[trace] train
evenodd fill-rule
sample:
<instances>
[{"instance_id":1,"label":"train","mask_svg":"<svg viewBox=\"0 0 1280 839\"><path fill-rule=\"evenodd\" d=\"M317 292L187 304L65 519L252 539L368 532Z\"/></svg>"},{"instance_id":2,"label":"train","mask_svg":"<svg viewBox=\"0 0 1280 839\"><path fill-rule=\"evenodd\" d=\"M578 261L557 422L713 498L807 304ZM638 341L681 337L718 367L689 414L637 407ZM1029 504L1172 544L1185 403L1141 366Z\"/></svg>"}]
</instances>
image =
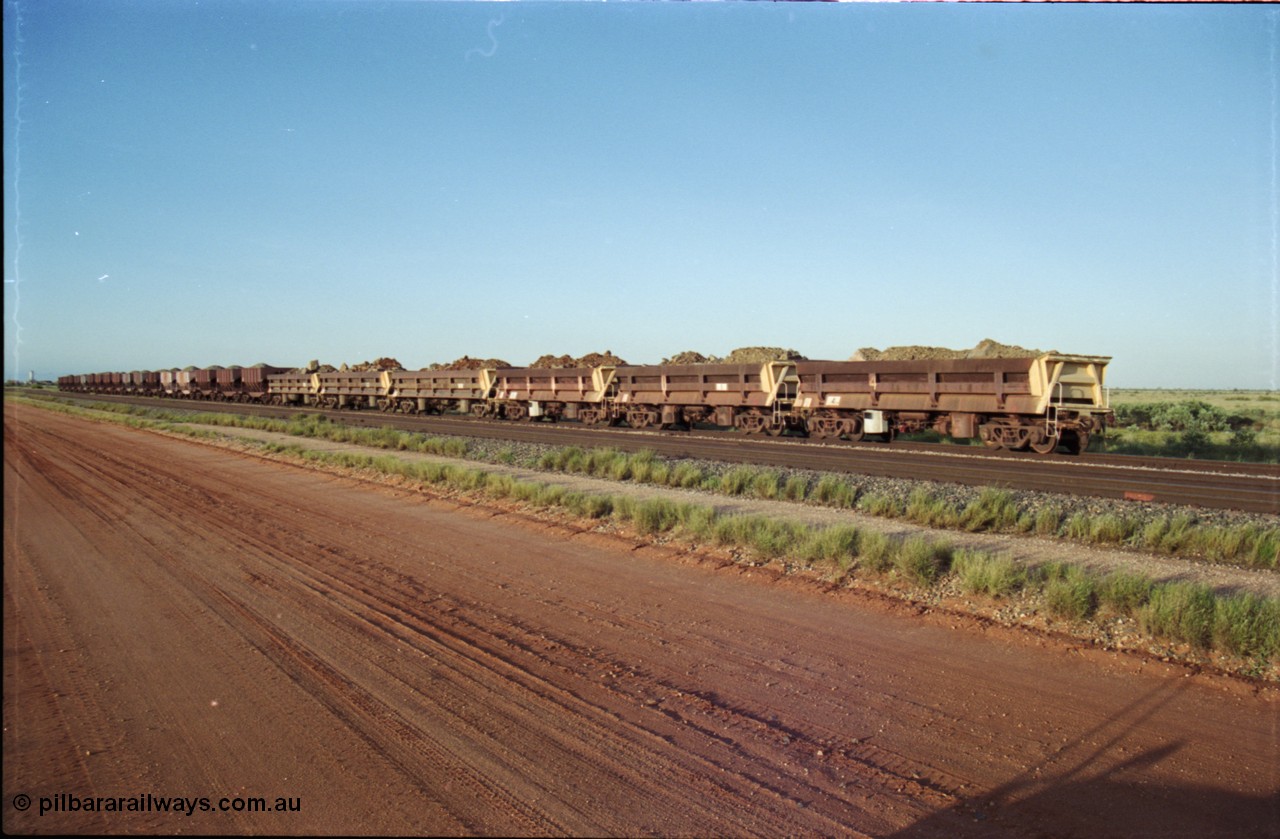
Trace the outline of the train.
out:
<instances>
[{"instance_id":1,"label":"train","mask_svg":"<svg viewBox=\"0 0 1280 839\"><path fill-rule=\"evenodd\" d=\"M174 369L70 375L57 379L62 391L354 410L363 409L414 415L457 413L513 421L575 421L588 426L624 426L636 429L690 429L699 424L735 429L746 434L799 436L822 440L892 440L896 435L930 430L951 438L980 440L987 448L1048 454L1060 448L1073 455L1085 452L1092 436L1115 424L1103 381L1110 357L1048 353L1032 357L854 361L793 360L745 364L627 365L555 368L502 368L346 371L301 370L265 365Z\"/></svg>"}]
</instances>

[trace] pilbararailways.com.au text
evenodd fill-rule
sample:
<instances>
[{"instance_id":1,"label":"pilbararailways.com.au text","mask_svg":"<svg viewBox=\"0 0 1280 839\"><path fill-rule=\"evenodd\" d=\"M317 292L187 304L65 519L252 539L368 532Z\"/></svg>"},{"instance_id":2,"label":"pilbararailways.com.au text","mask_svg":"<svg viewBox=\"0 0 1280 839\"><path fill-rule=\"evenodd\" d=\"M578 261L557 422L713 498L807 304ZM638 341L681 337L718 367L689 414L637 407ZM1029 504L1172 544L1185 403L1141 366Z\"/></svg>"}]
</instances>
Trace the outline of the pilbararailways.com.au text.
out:
<instances>
[{"instance_id":1,"label":"pilbararailways.com.au text","mask_svg":"<svg viewBox=\"0 0 1280 839\"><path fill-rule=\"evenodd\" d=\"M147 793L131 796L83 796L67 793L59 793L51 796L41 796L35 799L40 816L56 813L91 812L146 813L172 813L190 816L197 812L254 813L295 813L301 810L301 797L278 797L228 796L219 798L174 796L160 796ZM32 802L30 796L20 794L14 797L13 803L16 809L23 810L29 809Z\"/></svg>"}]
</instances>

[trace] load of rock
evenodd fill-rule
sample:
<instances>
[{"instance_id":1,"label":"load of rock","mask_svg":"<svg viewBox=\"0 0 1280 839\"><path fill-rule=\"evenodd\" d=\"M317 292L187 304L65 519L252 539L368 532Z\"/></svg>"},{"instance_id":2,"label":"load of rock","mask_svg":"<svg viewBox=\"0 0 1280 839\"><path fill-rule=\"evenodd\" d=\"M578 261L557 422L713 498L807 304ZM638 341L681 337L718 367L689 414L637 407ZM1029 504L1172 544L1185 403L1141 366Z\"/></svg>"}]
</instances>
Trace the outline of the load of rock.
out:
<instances>
[{"instance_id":1,"label":"load of rock","mask_svg":"<svg viewBox=\"0 0 1280 839\"><path fill-rule=\"evenodd\" d=\"M392 370L404 369L397 359L386 357L382 357L372 361L362 362L348 367L344 364L344 369L356 372Z\"/></svg>"},{"instance_id":2,"label":"load of rock","mask_svg":"<svg viewBox=\"0 0 1280 839\"><path fill-rule=\"evenodd\" d=\"M492 358L486 359L475 359L465 355L449 363L435 363L420 369L424 371L449 369L467 370L493 368L508 368L512 366L509 362L501 359Z\"/></svg>"},{"instance_id":3,"label":"load of rock","mask_svg":"<svg viewBox=\"0 0 1280 839\"><path fill-rule=\"evenodd\" d=\"M695 351L685 351L668 358L664 358L661 363L664 365L677 365L696 364L713 363L718 360L713 357L706 356Z\"/></svg>"},{"instance_id":4,"label":"load of rock","mask_svg":"<svg viewBox=\"0 0 1280 839\"><path fill-rule=\"evenodd\" d=\"M615 355L610 350L606 350L602 353L589 353L577 359L574 366L583 367L610 366L626 366L627 362L623 359Z\"/></svg>"},{"instance_id":5,"label":"load of rock","mask_svg":"<svg viewBox=\"0 0 1280 839\"><path fill-rule=\"evenodd\" d=\"M961 350L946 348L914 345L890 347L882 351L871 347L861 348L850 357L849 361L908 360L956 359L977 358L1022 358L1037 357L1045 353L1041 350L1002 344L991 339L984 339L971 349Z\"/></svg>"},{"instance_id":6,"label":"load of rock","mask_svg":"<svg viewBox=\"0 0 1280 839\"><path fill-rule=\"evenodd\" d=\"M301 374L307 374L321 372L336 372L338 368L326 364L322 365L316 360L311 360L306 367L295 368L291 369L290 373Z\"/></svg>"},{"instance_id":7,"label":"load of rock","mask_svg":"<svg viewBox=\"0 0 1280 839\"><path fill-rule=\"evenodd\" d=\"M594 367L603 365L616 366L626 365L626 361L612 354L611 350L606 350L602 353L590 353L578 358L568 355L555 356L550 354L544 355L529 365L531 368L542 369L573 368L578 367Z\"/></svg>"},{"instance_id":8,"label":"load of rock","mask_svg":"<svg viewBox=\"0 0 1280 839\"><path fill-rule=\"evenodd\" d=\"M742 347L734 350L727 356L718 361L731 364L763 363L773 361L796 361L807 360L807 358L794 349L774 347Z\"/></svg>"},{"instance_id":9,"label":"load of rock","mask_svg":"<svg viewBox=\"0 0 1280 839\"><path fill-rule=\"evenodd\" d=\"M684 351L663 359L662 364L667 365L698 364L739 364L762 363L773 361L784 361L807 360L806 356L793 349L774 347L742 347L732 351L726 356L708 356L695 351Z\"/></svg>"},{"instance_id":10,"label":"load of rock","mask_svg":"<svg viewBox=\"0 0 1280 839\"><path fill-rule=\"evenodd\" d=\"M577 366L575 362L575 358L569 355L565 355L557 356L548 354L540 357L529 365L530 368L541 369L564 368Z\"/></svg>"}]
</instances>

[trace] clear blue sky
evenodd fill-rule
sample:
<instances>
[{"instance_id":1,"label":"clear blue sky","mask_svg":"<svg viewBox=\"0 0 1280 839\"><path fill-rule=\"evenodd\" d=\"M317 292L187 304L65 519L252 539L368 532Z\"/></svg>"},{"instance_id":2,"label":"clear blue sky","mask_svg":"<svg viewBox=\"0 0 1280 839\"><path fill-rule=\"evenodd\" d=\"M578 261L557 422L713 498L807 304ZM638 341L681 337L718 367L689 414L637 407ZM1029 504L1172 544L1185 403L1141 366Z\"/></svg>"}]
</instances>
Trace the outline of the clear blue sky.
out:
<instances>
[{"instance_id":1,"label":"clear blue sky","mask_svg":"<svg viewBox=\"0 0 1280 839\"><path fill-rule=\"evenodd\" d=\"M1255 6L1044 6L351 2L179 0L9 0L4 4L5 378L215 364L353 363L389 355L414 368L468 354L526 364L540 355L610 350L636 364L690 349L717 355L746 344L792 347L814 358L846 358L861 346L921 344L967 347L986 337L1030 347L1113 356L1113 386L1277 387L1277 100L1280 9Z\"/></svg>"}]
</instances>

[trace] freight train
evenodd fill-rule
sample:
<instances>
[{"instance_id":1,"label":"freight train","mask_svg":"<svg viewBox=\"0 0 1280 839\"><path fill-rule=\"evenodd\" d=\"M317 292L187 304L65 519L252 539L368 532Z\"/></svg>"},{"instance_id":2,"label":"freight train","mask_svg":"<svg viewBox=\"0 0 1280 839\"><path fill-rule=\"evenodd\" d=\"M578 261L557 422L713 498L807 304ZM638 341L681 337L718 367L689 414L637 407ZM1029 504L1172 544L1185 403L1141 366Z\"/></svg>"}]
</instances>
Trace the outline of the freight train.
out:
<instances>
[{"instance_id":1,"label":"freight train","mask_svg":"<svg viewBox=\"0 0 1280 839\"><path fill-rule=\"evenodd\" d=\"M64 391L246 402L338 409L371 409L408 414L462 413L507 420L574 420L586 425L628 426L636 429L690 428L699 423L731 428L750 434L791 435L857 441L869 436L887 440L898 434L929 430L955 438L978 438L991 449L1084 452L1091 437L1115 422L1104 392L1104 373L1110 357L1049 353L1037 357L886 361L774 361L757 364L709 364L556 368L509 368L304 372L266 365L62 376L57 383Z\"/></svg>"}]
</instances>

